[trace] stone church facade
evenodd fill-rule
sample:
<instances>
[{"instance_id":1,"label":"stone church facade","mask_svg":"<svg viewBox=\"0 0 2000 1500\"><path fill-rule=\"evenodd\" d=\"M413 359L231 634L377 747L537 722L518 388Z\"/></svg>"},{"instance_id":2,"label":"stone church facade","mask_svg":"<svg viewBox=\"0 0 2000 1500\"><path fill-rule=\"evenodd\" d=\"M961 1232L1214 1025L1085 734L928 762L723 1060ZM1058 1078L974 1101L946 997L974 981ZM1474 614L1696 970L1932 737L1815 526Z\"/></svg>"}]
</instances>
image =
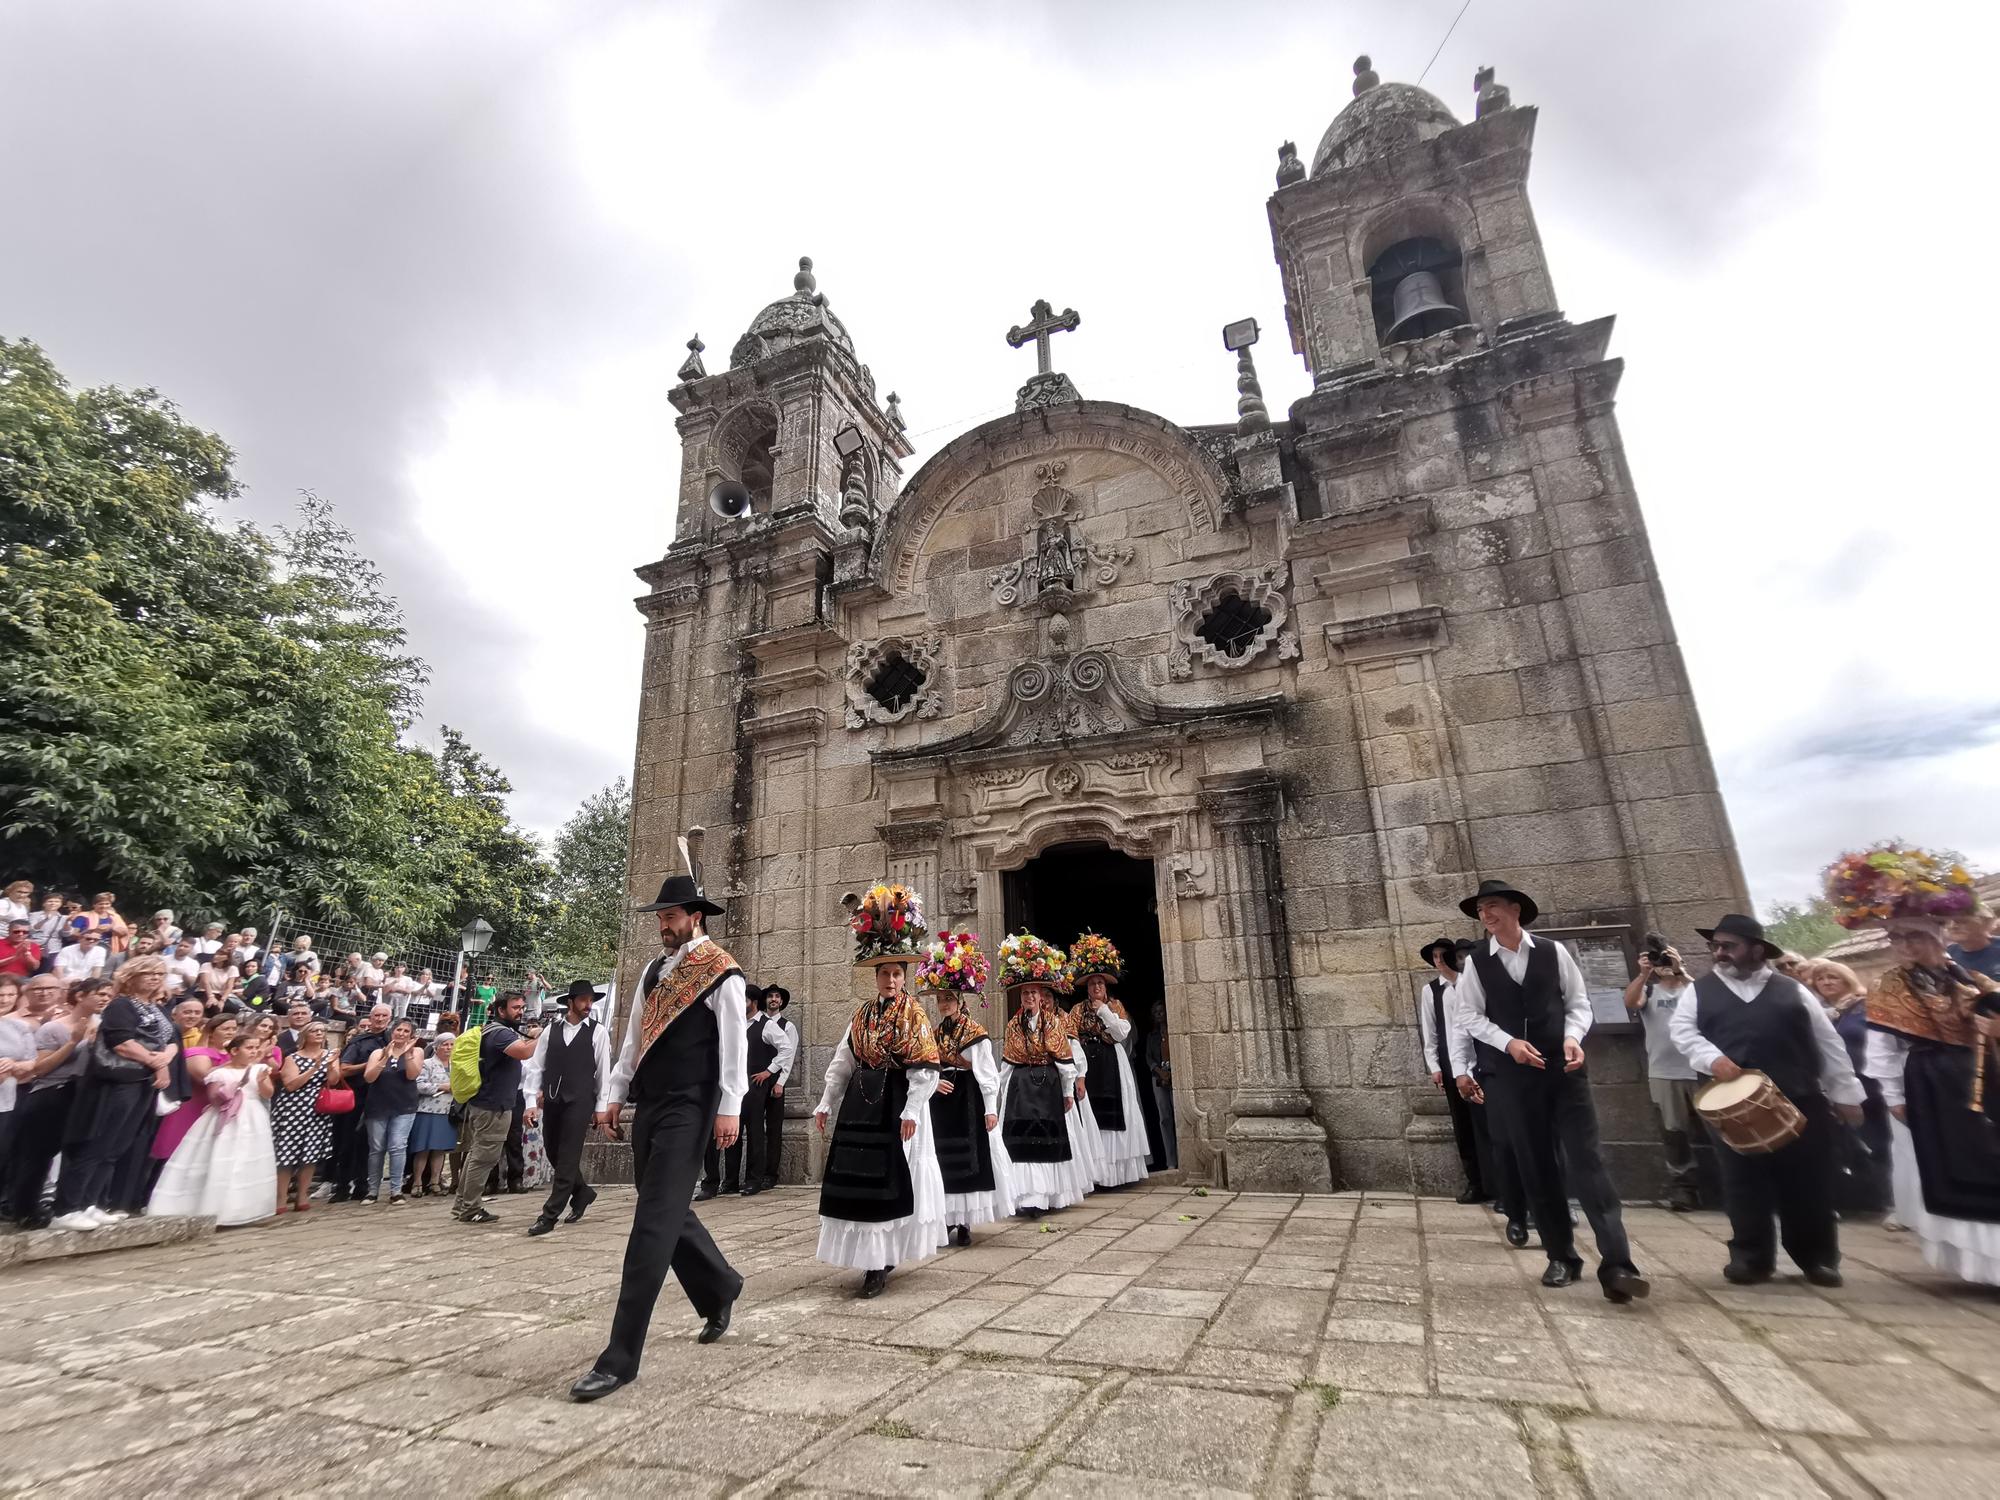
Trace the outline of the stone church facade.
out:
<instances>
[{"instance_id":1,"label":"stone church facade","mask_svg":"<svg viewBox=\"0 0 2000 1500\"><path fill-rule=\"evenodd\" d=\"M763 310L713 374L696 339L672 394L684 446L676 542L640 572L646 633L629 887L643 901L675 865L675 834L703 826L706 882L731 908L716 932L755 976L787 983L806 1044L789 1107L802 1116L858 996L840 897L886 875L915 883L937 924L973 927L989 946L1024 920L1058 943L1092 921L1127 945L1135 1015L1163 1003L1182 1165L1189 1179L1241 1188L1457 1187L1449 1127L1415 1042L1416 949L1435 932L1472 933L1456 904L1484 875L1508 878L1539 896L1543 930L1579 945L1597 991L1615 989L1650 928L1687 947L1695 923L1749 903L1618 434L1610 318L1575 323L1560 312L1525 188L1536 116L1483 73L1469 123L1419 88L1377 81L1362 60L1354 93L1307 164L1286 145L1268 210L1291 338L1314 384L1280 421L1266 414L1241 327L1236 420L1193 426L1077 391L1052 365L1049 341L1078 320L1042 304L1009 339L1041 354L1015 412L955 437L914 474L897 395L884 399L803 261L792 293ZM1653 1190L1657 1139L1632 1028L1603 1025L1588 1043L1610 1162L1628 1193ZM787 1176L815 1176L820 1142L794 1127ZM626 934L625 977L658 947L643 917Z\"/></svg>"}]
</instances>

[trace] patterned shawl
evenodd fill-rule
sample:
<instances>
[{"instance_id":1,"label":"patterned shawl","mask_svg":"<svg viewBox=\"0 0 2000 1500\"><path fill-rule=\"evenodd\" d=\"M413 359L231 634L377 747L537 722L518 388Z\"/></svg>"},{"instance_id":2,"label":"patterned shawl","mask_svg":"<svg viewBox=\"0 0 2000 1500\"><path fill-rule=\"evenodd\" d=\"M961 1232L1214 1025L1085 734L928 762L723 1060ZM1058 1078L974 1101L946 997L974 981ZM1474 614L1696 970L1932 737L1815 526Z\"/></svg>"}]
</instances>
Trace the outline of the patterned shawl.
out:
<instances>
[{"instance_id":1,"label":"patterned shawl","mask_svg":"<svg viewBox=\"0 0 2000 1500\"><path fill-rule=\"evenodd\" d=\"M1942 972L1915 964L1893 967L1882 974L1866 1001L1868 1026L1911 1038L1970 1048L1976 1045L1975 1006L1982 996L2000 994L2000 985L1951 961Z\"/></svg>"},{"instance_id":2,"label":"patterned shawl","mask_svg":"<svg viewBox=\"0 0 2000 1500\"><path fill-rule=\"evenodd\" d=\"M732 973L740 973L740 968L730 954L710 939L696 950L685 955L668 975L653 985L647 996L641 1020L641 1056L672 1021L691 1005L699 1001Z\"/></svg>"},{"instance_id":3,"label":"patterned shawl","mask_svg":"<svg viewBox=\"0 0 2000 1500\"><path fill-rule=\"evenodd\" d=\"M934 1030L943 1067L961 1069L969 1067L963 1055L965 1049L990 1038L982 1025L962 1013L954 1019L941 1019Z\"/></svg>"},{"instance_id":4,"label":"patterned shawl","mask_svg":"<svg viewBox=\"0 0 2000 1500\"><path fill-rule=\"evenodd\" d=\"M1097 1006L1086 999L1071 1006L1067 1014L1071 1032L1079 1038L1101 1043L1112 1043L1113 1039L1103 1025L1097 1014ZM1116 999L1107 999L1106 1004L1114 1016L1124 1020L1130 1020L1124 1008Z\"/></svg>"},{"instance_id":5,"label":"patterned shawl","mask_svg":"<svg viewBox=\"0 0 2000 1500\"><path fill-rule=\"evenodd\" d=\"M1071 1059L1070 1037L1059 1012L1044 1013L1042 1025L1032 1032L1026 1027L1024 1011L1008 1021L1003 1047L1003 1057L1006 1062L1018 1066L1067 1061Z\"/></svg>"},{"instance_id":6,"label":"patterned shawl","mask_svg":"<svg viewBox=\"0 0 2000 1500\"><path fill-rule=\"evenodd\" d=\"M893 999L876 998L865 1002L856 1010L848 1029L848 1040L857 1065L866 1069L940 1067L939 1047L923 1004L914 996L907 993Z\"/></svg>"}]
</instances>

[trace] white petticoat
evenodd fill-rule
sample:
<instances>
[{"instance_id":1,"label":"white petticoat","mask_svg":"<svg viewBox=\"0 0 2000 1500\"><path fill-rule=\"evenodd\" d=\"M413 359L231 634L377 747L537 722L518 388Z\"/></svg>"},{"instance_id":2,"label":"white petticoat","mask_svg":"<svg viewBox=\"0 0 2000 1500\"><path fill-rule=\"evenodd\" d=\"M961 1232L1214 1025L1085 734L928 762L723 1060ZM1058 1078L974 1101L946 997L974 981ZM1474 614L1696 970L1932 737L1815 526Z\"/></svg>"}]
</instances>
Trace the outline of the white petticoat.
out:
<instances>
[{"instance_id":1,"label":"white petticoat","mask_svg":"<svg viewBox=\"0 0 2000 1500\"><path fill-rule=\"evenodd\" d=\"M1096 1133L1101 1154L1093 1164L1095 1186L1108 1187L1142 1181L1147 1177L1150 1152L1133 1071L1122 1046L1114 1045L1112 1049L1119 1071L1122 1102L1127 1129L1111 1132L1097 1126L1087 1101L1078 1107L1091 1117L1091 1129Z\"/></svg>"},{"instance_id":2,"label":"white petticoat","mask_svg":"<svg viewBox=\"0 0 2000 1500\"><path fill-rule=\"evenodd\" d=\"M146 1210L147 1214L213 1216L221 1226L245 1225L272 1217L276 1211L276 1169L272 1127L267 1102L256 1095L256 1067L234 1116L226 1122L211 1102L167 1160ZM218 1070L217 1074L235 1074L242 1070Z\"/></svg>"},{"instance_id":3,"label":"white petticoat","mask_svg":"<svg viewBox=\"0 0 2000 1500\"><path fill-rule=\"evenodd\" d=\"M987 1133L995 1185L992 1190L974 1193L945 1193L945 1218L947 1224L975 1227L1010 1217L1014 1212L1014 1179L1020 1169L1007 1156L998 1125Z\"/></svg>"},{"instance_id":4,"label":"white petticoat","mask_svg":"<svg viewBox=\"0 0 2000 1500\"><path fill-rule=\"evenodd\" d=\"M927 1100L917 1112L915 1134L903 1144L912 1179L914 1211L911 1215L874 1224L838 1219L822 1214L816 1258L823 1263L866 1271L910 1264L932 1257L947 1242L944 1189L936 1158Z\"/></svg>"},{"instance_id":5,"label":"white petticoat","mask_svg":"<svg viewBox=\"0 0 2000 1500\"><path fill-rule=\"evenodd\" d=\"M1892 1118L1892 1181L1896 1214L1919 1239L1925 1262L1933 1268L1979 1284L2000 1285L2000 1223L1947 1218L1928 1213L1924 1205L1920 1175L1911 1134L1906 1124Z\"/></svg>"},{"instance_id":6,"label":"white petticoat","mask_svg":"<svg viewBox=\"0 0 2000 1500\"><path fill-rule=\"evenodd\" d=\"M1065 1112L1071 1159L1064 1162L1032 1162L1010 1161L1011 1212L1027 1209L1056 1210L1079 1203L1091 1188L1082 1165L1083 1140L1074 1108ZM1011 1068L1002 1072L999 1100L1001 1116L1004 1122L1007 1093L1011 1079Z\"/></svg>"}]
</instances>

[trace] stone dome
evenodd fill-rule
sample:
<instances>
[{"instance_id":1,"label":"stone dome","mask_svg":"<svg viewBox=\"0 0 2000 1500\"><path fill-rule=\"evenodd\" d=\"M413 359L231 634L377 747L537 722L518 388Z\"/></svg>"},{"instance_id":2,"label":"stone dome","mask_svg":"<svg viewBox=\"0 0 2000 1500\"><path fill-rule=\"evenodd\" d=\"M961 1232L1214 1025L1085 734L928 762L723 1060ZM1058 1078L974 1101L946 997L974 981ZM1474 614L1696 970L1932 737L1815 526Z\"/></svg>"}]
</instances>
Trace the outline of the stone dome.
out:
<instances>
[{"instance_id":1,"label":"stone dome","mask_svg":"<svg viewBox=\"0 0 2000 1500\"><path fill-rule=\"evenodd\" d=\"M1335 118L1320 141L1312 163L1312 174L1341 169L1370 158L1382 156L1427 141L1460 124L1443 102L1427 91L1413 85L1390 82L1375 85L1358 94Z\"/></svg>"},{"instance_id":2,"label":"stone dome","mask_svg":"<svg viewBox=\"0 0 2000 1500\"><path fill-rule=\"evenodd\" d=\"M812 339L827 339L852 356L854 349L850 335L817 291L810 257L801 257L793 294L767 305L755 317L731 350L731 368L739 367Z\"/></svg>"}]
</instances>

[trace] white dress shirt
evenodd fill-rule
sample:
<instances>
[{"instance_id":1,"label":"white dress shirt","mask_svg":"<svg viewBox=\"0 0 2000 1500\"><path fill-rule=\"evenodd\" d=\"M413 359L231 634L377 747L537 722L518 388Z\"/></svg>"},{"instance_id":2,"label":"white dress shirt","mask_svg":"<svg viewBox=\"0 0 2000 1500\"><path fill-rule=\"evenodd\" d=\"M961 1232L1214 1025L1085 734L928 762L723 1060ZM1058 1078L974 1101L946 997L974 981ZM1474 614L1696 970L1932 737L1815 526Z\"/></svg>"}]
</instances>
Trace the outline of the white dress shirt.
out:
<instances>
[{"instance_id":1,"label":"white dress shirt","mask_svg":"<svg viewBox=\"0 0 2000 1500\"><path fill-rule=\"evenodd\" d=\"M101 943L87 950L78 944L64 947L57 956L53 972L64 980L73 982L98 976L105 965L106 953Z\"/></svg>"},{"instance_id":2,"label":"white dress shirt","mask_svg":"<svg viewBox=\"0 0 2000 1500\"><path fill-rule=\"evenodd\" d=\"M990 1038L983 1038L969 1047L960 1049L960 1054L977 1082L984 1101L984 1114L997 1115L999 1111L999 1073L993 1044Z\"/></svg>"},{"instance_id":3,"label":"white dress shirt","mask_svg":"<svg viewBox=\"0 0 2000 1500\"><path fill-rule=\"evenodd\" d=\"M1441 983L1445 1014L1449 1019L1452 993L1455 986L1436 974L1422 986L1419 998L1419 1020L1423 1071L1427 1073L1437 1071L1438 1052L1434 1009L1433 986ZM1447 1030L1451 1029L1447 1018Z\"/></svg>"},{"instance_id":4,"label":"white dress shirt","mask_svg":"<svg viewBox=\"0 0 2000 1500\"><path fill-rule=\"evenodd\" d=\"M1821 1003L1800 984L1788 991L1808 1015L1814 1042L1821 1056L1820 1079L1827 1098L1833 1103L1859 1105L1865 1100L1865 1090L1854 1072L1850 1056ZM1697 1073L1712 1074L1714 1062L1724 1055L1697 1027L1698 997L1690 993L1675 1008L1669 1030L1675 1044ZM1775 973L1766 965L1745 978L1737 978L1717 968L1712 973L1745 1004L1756 1000Z\"/></svg>"},{"instance_id":5,"label":"white dress shirt","mask_svg":"<svg viewBox=\"0 0 2000 1500\"><path fill-rule=\"evenodd\" d=\"M587 1016L584 1023L571 1023L566 1015L543 1027L534 1051L524 1066L522 1090L528 1108L539 1108L542 1081L552 1037L560 1026L565 1047L573 1044L578 1033L591 1018ZM593 1033L594 1075L597 1080L597 1096L595 1107L599 1112L607 1107L606 1089L611 1075L609 1030L600 1023Z\"/></svg>"},{"instance_id":6,"label":"white dress shirt","mask_svg":"<svg viewBox=\"0 0 2000 1500\"><path fill-rule=\"evenodd\" d=\"M737 1117L746 1088L747 1026L743 1023L747 1010L747 988L741 973L735 973L714 988L703 1002L714 1012L717 1021L720 1070L720 1093L717 1108L718 1117ZM635 985L624 1027L624 1041L615 1066L610 1070L602 1095L605 1106L625 1101L641 1059L640 1033L648 987L648 971L643 971ZM711 941L704 935L698 935L668 956L651 980L655 984L665 980L683 958Z\"/></svg>"},{"instance_id":7,"label":"white dress shirt","mask_svg":"<svg viewBox=\"0 0 2000 1500\"><path fill-rule=\"evenodd\" d=\"M785 1024L778 1016L767 1016L763 1019L761 1036L765 1046L776 1048L776 1055L770 1066L776 1086L784 1086L787 1082L798 1050L798 1034L795 1028Z\"/></svg>"},{"instance_id":8,"label":"white dress shirt","mask_svg":"<svg viewBox=\"0 0 2000 1500\"><path fill-rule=\"evenodd\" d=\"M1592 1025L1592 1014L1584 977L1572 954L1562 944L1538 938L1524 929L1519 947L1510 951L1501 945L1497 937L1488 937L1488 951L1499 959L1506 973L1518 984L1524 982L1531 950L1541 942L1551 942L1556 951L1564 1015L1564 1038L1581 1041ZM1473 1039L1502 1051L1515 1037L1489 1018L1483 986L1472 958L1469 954L1447 1000L1447 1015L1457 1012L1451 1023L1461 1028Z\"/></svg>"}]
</instances>

